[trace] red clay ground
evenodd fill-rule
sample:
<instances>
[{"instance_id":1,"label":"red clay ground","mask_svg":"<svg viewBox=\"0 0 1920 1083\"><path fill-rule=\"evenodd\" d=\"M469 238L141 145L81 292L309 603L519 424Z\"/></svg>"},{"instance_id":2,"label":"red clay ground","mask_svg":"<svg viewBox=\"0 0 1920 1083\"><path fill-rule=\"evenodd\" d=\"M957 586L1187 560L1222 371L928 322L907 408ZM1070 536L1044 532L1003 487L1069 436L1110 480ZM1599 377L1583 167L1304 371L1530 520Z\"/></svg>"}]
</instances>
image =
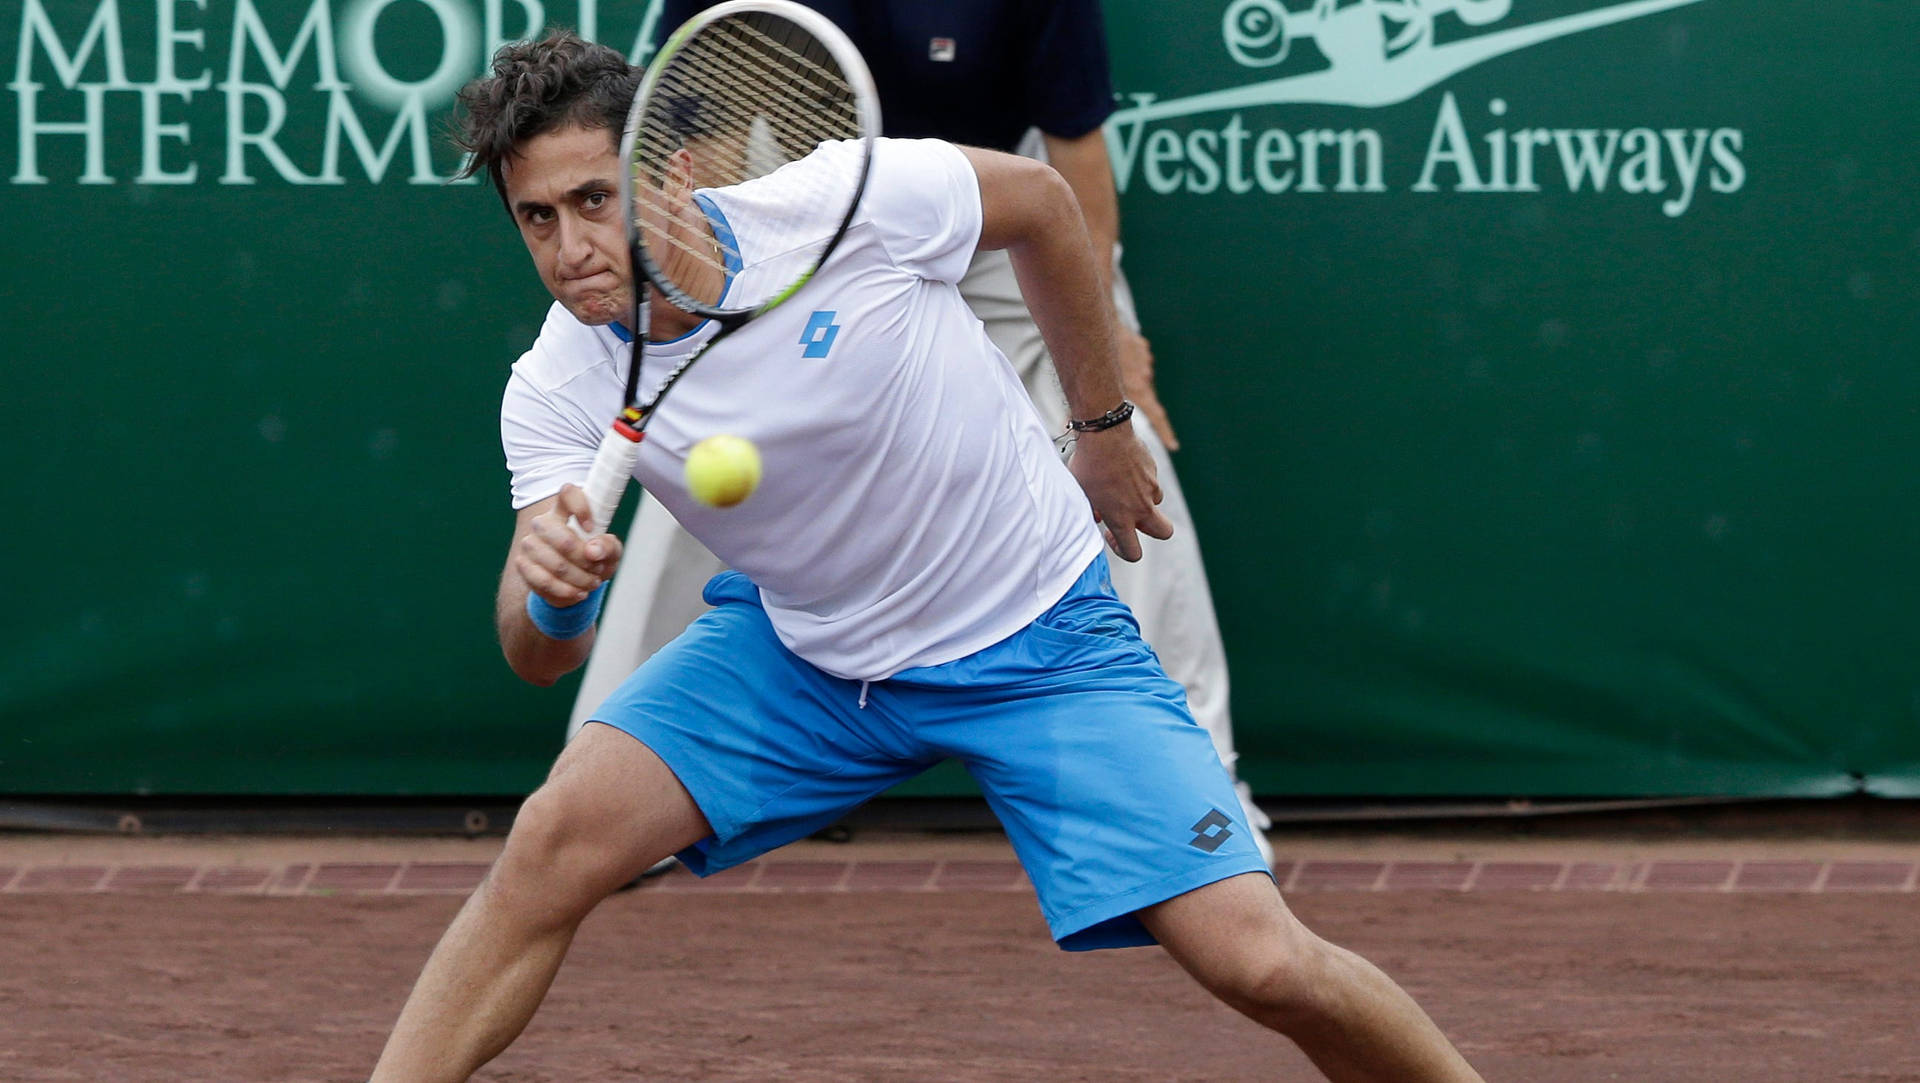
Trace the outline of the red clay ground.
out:
<instances>
[{"instance_id":1,"label":"red clay ground","mask_svg":"<svg viewBox=\"0 0 1920 1083\"><path fill-rule=\"evenodd\" d=\"M1288 1046L1207 999L1154 949L1072 955L1055 950L999 841L930 838L791 847L749 873L699 889L684 874L610 900L586 926L543 1011L519 1043L476 1079L500 1081L699 1080L1226 1080L1318 1078ZM1372 958L1413 991L1491 1081L1920 1081L1920 925L1915 912L1920 846L1778 841L1664 846L1543 841L1521 845L1349 839L1282 841L1295 908L1317 931ZM419 966L498 840L428 842L83 840L0 835L0 1080L362 1080Z\"/></svg>"}]
</instances>

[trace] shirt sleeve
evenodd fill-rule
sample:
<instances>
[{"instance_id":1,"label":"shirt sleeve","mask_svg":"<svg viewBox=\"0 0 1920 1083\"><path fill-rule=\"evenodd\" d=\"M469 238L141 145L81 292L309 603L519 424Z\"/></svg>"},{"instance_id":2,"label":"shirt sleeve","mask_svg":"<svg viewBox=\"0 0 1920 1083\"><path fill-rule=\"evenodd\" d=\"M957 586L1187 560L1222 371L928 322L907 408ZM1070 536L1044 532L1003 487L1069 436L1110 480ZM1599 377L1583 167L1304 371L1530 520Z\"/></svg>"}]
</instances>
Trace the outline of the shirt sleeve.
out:
<instances>
[{"instance_id":1,"label":"shirt sleeve","mask_svg":"<svg viewBox=\"0 0 1920 1083\"><path fill-rule=\"evenodd\" d=\"M1114 97L1101 10L1098 0L1057 0L1039 7L1023 74L1032 123L1047 134L1065 138L1079 137L1098 128L1114 110Z\"/></svg>"},{"instance_id":2,"label":"shirt sleeve","mask_svg":"<svg viewBox=\"0 0 1920 1083\"><path fill-rule=\"evenodd\" d=\"M882 139L876 141L871 174L863 201L863 214L875 227L890 258L899 267L922 278L956 283L965 275L977 248L983 221L979 182L965 156L953 144L933 139L906 140Z\"/></svg>"},{"instance_id":3,"label":"shirt sleeve","mask_svg":"<svg viewBox=\"0 0 1920 1083\"><path fill-rule=\"evenodd\" d=\"M511 479L511 506L516 511L557 494L565 483L584 484L597 450L597 438L585 435L557 404L517 370L510 376L503 398L501 413L501 441Z\"/></svg>"}]
</instances>

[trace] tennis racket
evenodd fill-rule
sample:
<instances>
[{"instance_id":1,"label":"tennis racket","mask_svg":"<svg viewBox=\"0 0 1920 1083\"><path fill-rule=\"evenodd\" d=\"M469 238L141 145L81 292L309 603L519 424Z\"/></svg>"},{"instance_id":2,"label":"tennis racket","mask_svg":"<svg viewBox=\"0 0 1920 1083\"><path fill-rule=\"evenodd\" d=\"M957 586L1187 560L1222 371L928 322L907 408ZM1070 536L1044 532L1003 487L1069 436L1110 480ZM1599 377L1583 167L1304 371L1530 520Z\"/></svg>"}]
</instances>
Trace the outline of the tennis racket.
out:
<instances>
[{"instance_id":1,"label":"tennis racket","mask_svg":"<svg viewBox=\"0 0 1920 1083\"><path fill-rule=\"evenodd\" d=\"M791 298L810 280L845 235L864 192L880 122L878 101L868 69L852 43L826 18L789 0L735 0L706 10L677 29L649 64L630 111L620 150L625 163L621 179L635 289L634 338L622 408L601 443L585 486L594 522L573 525L584 537L604 531L627 487L648 424L667 395L692 365L735 331ZM642 401L638 391L651 305L663 302L720 324L716 334L664 376ZM701 208L679 196L689 183L698 190L753 184L772 186L758 199L750 238L736 238L730 229L712 227ZM853 157L826 169L801 166L770 176L816 152L824 143L845 141L838 152ZM742 240L754 262L752 273L743 275Z\"/></svg>"}]
</instances>

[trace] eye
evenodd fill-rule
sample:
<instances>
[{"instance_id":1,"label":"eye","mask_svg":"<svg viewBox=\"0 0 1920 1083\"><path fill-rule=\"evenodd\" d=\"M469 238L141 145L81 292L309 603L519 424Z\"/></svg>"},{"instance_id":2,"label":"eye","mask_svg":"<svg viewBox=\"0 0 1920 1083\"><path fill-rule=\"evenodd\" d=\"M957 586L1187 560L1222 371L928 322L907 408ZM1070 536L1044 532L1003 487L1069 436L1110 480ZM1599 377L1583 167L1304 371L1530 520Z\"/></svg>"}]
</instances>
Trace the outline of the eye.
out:
<instances>
[{"instance_id":1,"label":"eye","mask_svg":"<svg viewBox=\"0 0 1920 1083\"><path fill-rule=\"evenodd\" d=\"M607 192L594 192L589 194L583 199L583 206L589 210L597 210L606 204L610 197Z\"/></svg>"}]
</instances>

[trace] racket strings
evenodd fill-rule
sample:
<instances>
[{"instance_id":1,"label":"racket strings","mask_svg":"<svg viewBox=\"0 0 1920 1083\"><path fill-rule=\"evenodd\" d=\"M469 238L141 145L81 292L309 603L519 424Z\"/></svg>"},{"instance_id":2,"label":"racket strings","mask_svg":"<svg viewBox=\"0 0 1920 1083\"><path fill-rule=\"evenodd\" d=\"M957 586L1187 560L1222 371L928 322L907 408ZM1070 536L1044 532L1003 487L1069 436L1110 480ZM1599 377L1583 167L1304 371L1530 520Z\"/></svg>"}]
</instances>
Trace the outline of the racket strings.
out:
<instances>
[{"instance_id":1,"label":"racket strings","mask_svg":"<svg viewBox=\"0 0 1920 1083\"><path fill-rule=\"evenodd\" d=\"M861 121L857 94L831 55L809 32L781 18L751 14L712 22L679 48L663 68L637 132L635 171L637 196L661 218L668 216L662 187L670 156L683 149L689 153L694 187L719 188L759 179L811 153L823 142L860 137ZM662 275L677 285L724 275L744 262L731 237L697 230L671 228L648 235ZM832 235L802 212L793 224L797 229L811 227L821 235L811 242L757 233L770 249L794 255L798 266L812 266L814 251L828 243ZM796 208L826 208L839 201L843 185L830 177L815 178L816 192L787 190L783 198Z\"/></svg>"},{"instance_id":2,"label":"racket strings","mask_svg":"<svg viewBox=\"0 0 1920 1083\"><path fill-rule=\"evenodd\" d=\"M852 88L824 48L810 35L791 24L777 21L784 32L777 38L751 19L737 18L715 24L714 33L684 50L685 64L676 73L688 94L705 97L712 108L714 133L748 134L738 145L731 169L715 171L713 185L733 184L758 177L804 155L827 138L848 138L858 132L858 115Z\"/></svg>"}]
</instances>

